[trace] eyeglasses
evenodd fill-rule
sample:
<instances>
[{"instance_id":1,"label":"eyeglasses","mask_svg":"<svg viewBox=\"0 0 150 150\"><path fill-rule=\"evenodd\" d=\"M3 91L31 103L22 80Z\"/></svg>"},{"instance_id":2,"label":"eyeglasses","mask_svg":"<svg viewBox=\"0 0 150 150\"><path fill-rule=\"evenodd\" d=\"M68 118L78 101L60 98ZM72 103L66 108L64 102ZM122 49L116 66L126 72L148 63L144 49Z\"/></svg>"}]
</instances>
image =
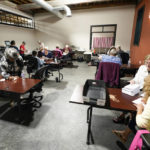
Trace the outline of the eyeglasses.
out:
<instances>
[{"instance_id":1,"label":"eyeglasses","mask_svg":"<svg viewBox=\"0 0 150 150\"><path fill-rule=\"evenodd\" d=\"M147 62L145 63L149 65L150 63L150 62Z\"/></svg>"}]
</instances>

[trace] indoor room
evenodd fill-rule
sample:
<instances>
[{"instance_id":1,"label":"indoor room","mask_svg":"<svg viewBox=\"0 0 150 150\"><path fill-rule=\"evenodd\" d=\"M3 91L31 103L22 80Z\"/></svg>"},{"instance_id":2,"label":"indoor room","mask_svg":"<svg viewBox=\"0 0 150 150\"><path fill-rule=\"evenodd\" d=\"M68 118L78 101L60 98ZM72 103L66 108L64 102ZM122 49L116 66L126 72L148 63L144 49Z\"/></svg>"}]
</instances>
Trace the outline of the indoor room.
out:
<instances>
[{"instance_id":1,"label":"indoor room","mask_svg":"<svg viewBox=\"0 0 150 150\"><path fill-rule=\"evenodd\" d=\"M1 130L0 141L0 150L85 150L123 150L150 149L150 114L149 110L150 90L150 41L150 0L2 0L0 3L0 126Z\"/></svg>"}]
</instances>

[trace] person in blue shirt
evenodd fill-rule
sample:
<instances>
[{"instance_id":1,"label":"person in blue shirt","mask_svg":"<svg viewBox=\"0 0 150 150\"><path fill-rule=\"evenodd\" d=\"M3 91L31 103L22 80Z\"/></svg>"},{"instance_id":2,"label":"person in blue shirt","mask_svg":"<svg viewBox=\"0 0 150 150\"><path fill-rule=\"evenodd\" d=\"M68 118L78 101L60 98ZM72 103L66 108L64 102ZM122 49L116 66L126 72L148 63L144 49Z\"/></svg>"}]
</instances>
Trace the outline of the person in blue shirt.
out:
<instances>
[{"instance_id":1,"label":"person in blue shirt","mask_svg":"<svg viewBox=\"0 0 150 150\"><path fill-rule=\"evenodd\" d=\"M52 54L49 50L48 52L48 48L46 47L45 46L44 51L42 54L45 58L43 59L48 59L52 58Z\"/></svg>"},{"instance_id":2,"label":"person in blue shirt","mask_svg":"<svg viewBox=\"0 0 150 150\"><path fill-rule=\"evenodd\" d=\"M37 51L32 51L32 56L36 58L38 62L38 68L36 69L38 69L44 65L44 60L39 58L38 56L37 58Z\"/></svg>"},{"instance_id":3,"label":"person in blue shirt","mask_svg":"<svg viewBox=\"0 0 150 150\"><path fill-rule=\"evenodd\" d=\"M119 63L117 64L122 65L122 62L120 58L118 57L117 56L117 52L115 47L111 49L109 53L109 55L103 54L99 56L99 60L102 62L106 62Z\"/></svg>"}]
</instances>

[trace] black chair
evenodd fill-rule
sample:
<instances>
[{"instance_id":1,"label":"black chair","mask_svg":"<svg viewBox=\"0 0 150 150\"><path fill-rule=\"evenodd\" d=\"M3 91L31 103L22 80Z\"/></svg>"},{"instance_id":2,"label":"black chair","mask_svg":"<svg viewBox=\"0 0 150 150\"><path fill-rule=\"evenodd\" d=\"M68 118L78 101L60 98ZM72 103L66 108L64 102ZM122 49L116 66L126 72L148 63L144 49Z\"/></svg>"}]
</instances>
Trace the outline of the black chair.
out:
<instances>
[{"instance_id":1,"label":"black chair","mask_svg":"<svg viewBox=\"0 0 150 150\"><path fill-rule=\"evenodd\" d=\"M22 103L31 103L33 107L37 108L41 107L42 104L41 101L43 98L43 96L42 95L38 96L34 96L34 93L37 92L38 92L38 93L42 91L43 82L45 81L45 71L47 70L47 66L43 66L45 67L42 67L38 70L36 72L31 78L36 79L40 79L41 81L38 85L32 88L29 92L29 97L27 98L22 99Z\"/></svg>"},{"instance_id":2,"label":"black chair","mask_svg":"<svg viewBox=\"0 0 150 150\"><path fill-rule=\"evenodd\" d=\"M53 72L56 71L58 71L58 76L60 76L55 78L56 82L60 82L63 78L63 75L60 71L60 69L64 68L63 67L61 63L62 62L58 63L59 64L55 63L57 64L53 63L48 65L47 68L48 66L48 70L49 72L47 73L53 76Z\"/></svg>"},{"instance_id":3,"label":"black chair","mask_svg":"<svg viewBox=\"0 0 150 150\"><path fill-rule=\"evenodd\" d=\"M37 71L38 67L38 62L37 58L36 58L32 56L30 56L27 61L27 72L29 75L29 79L31 74L31 73L35 73Z\"/></svg>"},{"instance_id":4,"label":"black chair","mask_svg":"<svg viewBox=\"0 0 150 150\"><path fill-rule=\"evenodd\" d=\"M149 150L150 148L150 134L148 133L144 134L141 134L141 139L142 137L143 143L142 150ZM140 128L136 126L135 127L136 131L140 130Z\"/></svg>"},{"instance_id":5,"label":"black chair","mask_svg":"<svg viewBox=\"0 0 150 150\"><path fill-rule=\"evenodd\" d=\"M122 64L128 64L129 59L129 55L130 54L123 52L119 54L121 55L120 56L122 60Z\"/></svg>"},{"instance_id":6,"label":"black chair","mask_svg":"<svg viewBox=\"0 0 150 150\"><path fill-rule=\"evenodd\" d=\"M64 65L62 66L67 66L68 65L73 66L72 58L74 54L74 52L70 52L66 55L63 55L61 61L61 63Z\"/></svg>"},{"instance_id":7,"label":"black chair","mask_svg":"<svg viewBox=\"0 0 150 150\"><path fill-rule=\"evenodd\" d=\"M46 70L47 70L49 66L47 65L46 65L42 67L35 72L35 74L33 74L31 78L35 79L39 79L43 81L45 81L46 75L45 77Z\"/></svg>"}]
</instances>

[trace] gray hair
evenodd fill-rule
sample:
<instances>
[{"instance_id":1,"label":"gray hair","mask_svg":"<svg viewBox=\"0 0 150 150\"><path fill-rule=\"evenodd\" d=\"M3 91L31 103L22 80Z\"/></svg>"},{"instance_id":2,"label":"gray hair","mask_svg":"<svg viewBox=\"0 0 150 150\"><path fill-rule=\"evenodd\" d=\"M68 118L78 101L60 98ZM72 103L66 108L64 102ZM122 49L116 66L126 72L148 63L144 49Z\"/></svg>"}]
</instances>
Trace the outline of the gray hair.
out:
<instances>
[{"instance_id":1,"label":"gray hair","mask_svg":"<svg viewBox=\"0 0 150 150\"><path fill-rule=\"evenodd\" d=\"M5 54L4 52L6 58L11 58L16 60L16 58L17 60L19 56L17 50L14 48L6 48L5 50Z\"/></svg>"},{"instance_id":2,"label":"gray hair","mask_svg":"<svg viewBox=\"0 0 150 150\"><path fill-rule=\"evenodd\" d=\"M117 54L116 48L113 48L111 49L109 54L114 56L118 55Z\"/></svg>"}]
</instances>

